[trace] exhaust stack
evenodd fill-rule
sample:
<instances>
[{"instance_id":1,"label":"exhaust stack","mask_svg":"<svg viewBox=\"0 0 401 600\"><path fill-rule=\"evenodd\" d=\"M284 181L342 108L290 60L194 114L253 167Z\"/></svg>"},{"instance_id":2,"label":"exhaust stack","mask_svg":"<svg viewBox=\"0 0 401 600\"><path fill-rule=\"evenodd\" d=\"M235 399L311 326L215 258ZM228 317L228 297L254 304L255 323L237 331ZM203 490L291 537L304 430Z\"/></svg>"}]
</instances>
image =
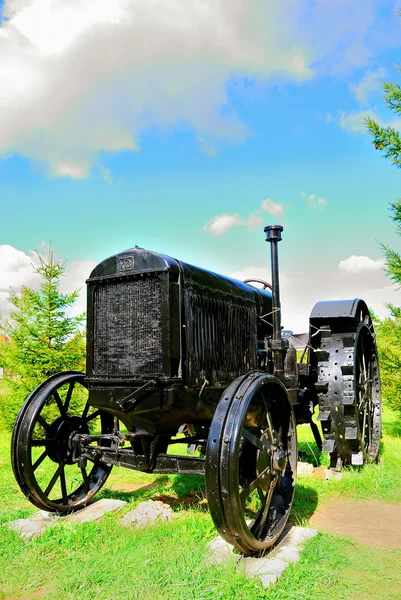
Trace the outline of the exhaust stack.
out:
<instances>
[{"instance_id":1,"label":"exhaust stack","mask_svg":"<svg viewBox=\"0 0 401 600\"><path fill-rule=\"evenodd\" d=\"M263 228L266 235L266 241L271 244L271 264L272 286L272 309L273 335L271 347L273 351L274 363L275 372L276 376L284 376L283 343L281 336L281 311L280 296L279 275L278 252L278 242L282 240L281 233L284 228L280 225L270 225Z\"/></svg>"}]
</instances>

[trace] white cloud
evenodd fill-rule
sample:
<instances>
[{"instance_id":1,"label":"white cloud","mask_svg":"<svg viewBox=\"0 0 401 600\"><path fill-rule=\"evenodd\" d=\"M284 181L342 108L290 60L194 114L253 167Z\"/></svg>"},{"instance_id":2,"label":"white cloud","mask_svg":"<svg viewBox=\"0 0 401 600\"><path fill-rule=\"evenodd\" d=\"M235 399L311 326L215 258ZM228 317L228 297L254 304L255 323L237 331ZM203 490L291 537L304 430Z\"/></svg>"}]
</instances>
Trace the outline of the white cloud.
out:
<instances>
[{"instance_id":1,"label":"white cloud","mask_svg":"<svg viewBox=\"0 0 401 600\"><path fill-rule=\"evenodd\" d=\"M15 248L9 245L0 245L0 314L7 315L13 307L8 300L11 288L18 294L21 290L22 286L38 289L40 282L40 277L33 272L34 267L38 266L39 262L36 252L32 251L26 253ZM79 297L74 305L69 312L75 315L80 313L86 310L86 296L85 281L88 277L91 271L96 265L95 261L85 260L78 260L67 263L65 275L60 279L60 290L64 293L69 293L76 289L80 289ZM40 247L40 255L47 256L48 245L42 243Z\"/></svg>"},{"instance_id":2,"label":"white cloud","mask_svg":"<svg viewBox=\"0 0 401 600\"><path fill-rule=\"evenodd\" d=\"M343 271L339 269L326 269L319 271L319 276L316 276L316 270L312 268L305 270L290 266L290 270L281 271L280 276L281 305L282 309L282 324L286 329L290 329L297 333L308 331L310 313L316 302L331 300L361 298L382 318L388 316L387 303L392 303L398 307L401 303L401 295L385 276L381 267L371 270L362 270L352 276L345 276ZM229 274L230 276L240 280L256 278L271 282L270 268L253 265ZM372 260L374 264L379 262Z\"/></svg>"},{"instance_id":3,"label":"white cloud","mask_svg":"<svg viewBox=\"0 0 401 600\"><path fill-rule=\"evenodd\" d=\"M379 119L372 109L361 111L356 111L349 113L340 112L339 122L339 126L350 133L367 133L367 128L365 122L365 118L372 118L376 120Z\"/></svg>"},{"instance_id":4,"label":"white cloud","mask_svg":"<svg viewBox=\"0 0 401 600\"><path fill-rule=\"evenodd\" d=\"M399 3L395 4L394 0L366 0L362 2L346 0L314 0L309 2L299 1L298 25L301 29L304 36L315 50L315 60L314 65L317 70L336 75L349 73L357 69L365 68L372 63L372 58L386 48L395 48L399 46L399 23L395 13L399 8Z\"/></svg>"},{"instance_id":5,"label":"white cloud","mask_svg":"<svg viewBox=\"0 0 401 600\"><path fill-rule=\"evenodd\" d=\"M390 121L383 120L377 113L377 112L371 109L360 111L355 111L350 113L346 113L340 110L339 116L339 120L338 122L340 127L350 133L358 133L367 134L368 130L365 122L365 118L373 118L381 127L391 127L397 130L401 130L401 119L394 119Z\"/></svg>"},{"instance_id":6,"label":"white cloud","mask_svg":"<svg viewBox=\"0 0 401 600\"><path fill-rule=\"evenodd\" d=\"M281 321L283 326L287 329L292 329L295 333L300 333L308 331L308 321L310 311L313 305L309 306L309 309L305 307L301 292L294 295L294 290L297 289L294 281L287 272L280 271L280 288L282 316ZM270 268L252 265L228 275L235 279L242 281L249 279L260 279L269 283L272 281ZM263 287L259 284L255 284L256 287ZM304 290L303 285L300 289Z\"/></svg>"},{"instance_id":7,"label":"white cloud","mask_svg":"<svg viewBox=\"0 0 401 600\"><path fill-rule=\"evenodd\" d=\"M270 215L275 216L282 216L284 213L284 209L282 204L277 203L273 202L269 197L262 202L260 212L268 212Z\"/></svg>"},{"instance_id":8,"label":"white cloud","mask_svg":"<svg viewBox=\"0 0 401 600\"><path fill-rule=\"evenodd\" d=\"M256 214L251 214L243 223L243 225L247 227L251 230L255 230L263 221L263 219Z\"/></svg>"},{"instance_id":9,"label":"white cloud","mask_svg":"<svg viewBox=\"0 0 401 600\"><path fill-rule=\"evenodd\" d=\"M375 71L368 71L360 81L359 83L350 85L350 89L354 96L357 101L363 104L368 104L368 98L371 94L379 89L381 85L381 80L385 77L387 73L384 68L380 68Z\"/></svg>"},{"instance_id":10,"label":"white cloud","mask_svg":"<svg viewBox=\"0 0 401 600\"><path fill-rule=\"evenodd\" d=\"M302 192L301 195L305 200L305 201L309 208L322 212L327 205L327 200L322 197L320 197L315 194L307 194L306 192Z\"/></svg>"},{"instance_id":11,"label":"white cloud","mask_svg":"<svg viewBox=\"0 0 401 600\"><path fill-rule=\"evenodd\" d=\"M345 273L350 273L354 274L369 271L367 272L375 271L379 271L383 269L385 265L385 258L374 260L366 256L359 256L353 255L341 261L338 266L339 271Z\"/></svg>"},{"instance_id":12,"label":"white cloud","mask_svg":"<svg viewBox=\"0 0 401 600\"><path fill-rule=\"evenodd\" d=\"M139 150L138 138L150 125L166 129L185 122L202 138L205 133L212 137L242 141L250 132L230 108L225 85L231 78L241 76L264 81L269 77L278 76L298 81L309 79L314 74L308 66L313 58L308 41L302 42L295 20L287 18L298 0L286 0L261 3L257 0L207 0L190 2L179 0L75 0L6 0L5 10L8 20L3 22L0 32L0 155L7 156L17 153L47 164L51 176L86 177L101 151Z\"/></svg>"},{"instance_id":13,"label":"white cloud","mask_svg":"<svg viewBox=\"0 0 401 600\"><path fill-rule=\"evenodd\" d=\"M269 268L265 267L256 266L252 265L254 266L249 266L244 269L232 273L231 272L229 276L233 278L238 280L243 281L247 279L260 279L269 283L271 283L271 273Z\"/></svg>"},{"instance_id":14,"label":"white cloud","mask_svg":"<svg viewBox=\"0 0 401 600\"><path fill-rule=\"evenodd\" d=\"M86 293L86 286L85 282L88 277L97 264L95 261L87 260L75 260L68 263L64 277L60 281L60 290L64 293L69 293L75 290L79 290L79 295L74 305L70 310L70 314L76 315L86 311L87 300Z\"/></svg>"},{"instance_id":15,"label":"white cloud","mask_svg":"<svg viewBox=\"0 0 401 600\"><path fill-rule=\"evenodd\" d=\"M241 220L238 214L225 214L221 215L218 215L214 217L204 226L204 230L213 235L219 236L223 234L233 227L240 226L244 225L245 222Z\"/></svg>"},{"instance_id":16,"label":"white cloud","mask_svg":"<svg viewBox=\"0 0 401 600\"><path fill-rule=\"evenodd\" d=\"M87 166L85 165L71 164L55 162L52 168L52 175L57 176L64 177L68 177L76 179L84 179L87 175Z\"/></svg>"},{"instance_id":17,"label":"white cloud","mask_svg":"<svg viewBox=\"0 0 401 600\"><path fill-rule=\"evenodd\" d=\"M249 215L247 219L243 219L237 214L228 214L218 215L210 219L202 229L212 235L219 236L225 233L231 228L244 226L252 230L261 224L263 220L259 215L266 212L273 216L280 216L284 214L283 205L273 202L270 198L266 198L261 204L260 208L256 212Z\"/></svg>"},{"instance_id":18,"label":"white cloud","mask_svg":"<svg viewBox=\"0 0 401 600\"><path fill-rule=\"evenodd\" d=\"M0 245L0 313L8 313L11 306L7 299L10 292L10 287L19 292L23 284L30 287L37 285L38 278L33 272L33 268L32 264L37 262L35 253L31 252L28 255L20 251L9 245Z\"/></svg>"}]
</instances>

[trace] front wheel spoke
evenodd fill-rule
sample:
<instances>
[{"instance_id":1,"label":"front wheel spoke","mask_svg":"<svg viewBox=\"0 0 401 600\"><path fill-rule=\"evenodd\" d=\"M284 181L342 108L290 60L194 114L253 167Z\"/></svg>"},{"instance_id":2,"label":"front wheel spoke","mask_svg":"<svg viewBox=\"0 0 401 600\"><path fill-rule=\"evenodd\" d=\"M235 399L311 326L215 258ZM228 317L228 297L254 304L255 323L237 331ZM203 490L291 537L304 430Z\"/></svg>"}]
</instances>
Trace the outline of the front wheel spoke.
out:
<instances>
[{"instance_id":1,"label":"front wheel spoke","mask_svg":"<svg viewBox=\"0 0 401 600\"><path fill-rule=\"evenodd\" d=\"M47 448L39 457L32 466L32 471L34 472L40 465L46 457L47 455Z\"/></svg>"},{"instance_id":2,"label":"front wheel spoke","mask_svg":"<svg viewBox=\"0 0 401 600\"><path fill-rule=\"evenodd\" d=\"M267 454L268 452L267 448L265 446L259 438L253 434L248 430L244 428L242 430L242 434L245 439L249 442L255 446L264 453Z\"/></svg>"},{"instance_id":3,"label":"front wheel spoke","mask_svg":"<svg viewBox=\"0 0 401 600\"><path fill-rule=\"evenodd\" d=\"M55 442L56 441L55 438L45 438L47 439L33 440L31 442L31 446L34 447L42 447Z\"/></svg>"},{"instance_id":4,"label":"front wheel spoke","mask_svg":"<svg viewBox=\"0 0 401 600\"><path fill-rule=\"evenodd\" d=\"M85 418L84 419L86 423L87 423L94 419L100 415L100 410L98 410L93 413Z\"/></svg>"},{"instance_id":5,"label":"front wheel spoke","mask_svg":"<svg viewBox=\"0 0 401 600\"><path fill-rule=\"evenodd\" d=\"M271 417L268 407L268 403L265 396L265 395L262 389L261 393L266 413L266 418L268 426L268 430L271 443L274 444L275 442L273 432L273 428L272 424Z\"/></svg>"},{"instance_id":6,"label":"front wheel spoke","mask_svg":"<svg viewBox=\"0 0 401 600\"><path fill-rule=\"evenodd\" d=\"M48 431L50 428L50 426L41 415L38 415L37 420L38 423L42 426L45 431Z\"/></svg>"},{"instance_id":7,"label":"front wheel spoke","mask_svg":"<svg viewBox=\"0 0 401 600\"><path fill-rule=\"evenodd\" d=\"M240 492L240 497L243 507L245 507L245 503L248 496L258 487L260 487L263 481L267 475L270 470L270 467L268 467L262 471L255 480L254 480L245 488Z\"/></svg>"},{"instance_id":8,"label":"front wheel spoke","mask_svg":"<svg viewBox=\"0 0 401 600\"><path fill-rule=\"evenodd\" d=\"M88 494L90 490L89 484L89 480L86 469L85 467L81 467L81 471L84 485L86 495L87 494Z\"/></svg>"},{"instance_id":9,"label":"front wheel spoke","mask_svg":"<svg viewBox=\"0 0 401 600\"><path fill-rule=\"evenodd\" d=\"M272 444L274 445L275 441L274 435L274 431L271 418L270 412L267 409L266 416L266 417L268 425L269 436Z\"/></svg>"},{"instance_id":10,"label":"front wheel spoke","mask_svg":"<svg viewBox=\"0 0 401 600\"><path fill-rule=\"evenodd\" d=\"M43 494L48 497L56 482L64 468L64 462L63 462L59 464L59 466L55 472L46 489Z\"/></svg>"},{"instance_id":11,"label":"front wheel spoke","mask_svg":"<svg viewBox=\"0 0 401 600\"><path fill-rule=\"evenodd\" d=\"M68 505L68 499L66 483L65 472L64 465L60 473L60 480L62 496L63 501L64 505Z\"/></svg>"},{"instance_id":12,"label":"front wheel spoke","mask_svg":"<svg viewBox=\"0 0 401 600\"><path fill-rule=\"evenodd\" d=\"M259 486L258 485L257 489L260 501L262 501L261 502L263 506L265 500L265 496L264 496L262 488Z\"/></svg>"},{"instance_id":13,"label":"front wheel spoke","mask_svg":"<svg viewBox=\"0 0 401 600\"><path fill-rule=\"evenodd\" d=\"M75 384L75 381L72 381L69 386L68 392L67 392L65 401L64 408L65 413L69 412L68 411L71 399Z\"/></svg>"},{"instance_id":14,"label":"front wheel spoke","mask_svg":"<svg viewBox=\"0 0 401 600\"><path fill-rule=\"evenodd\" d=\"M89 403L87 402L86 404L83 412L81 418L85 421L87 417L89 409L90 409Z\"/></svg>"},{"instance_id":15,"label":"front wheel spoke","mask_svg":"<svg viewBox=\"0 0 401 600\"><path fill-rule=\"evenodd\" d=\"M54 390L53 393L53 397L55 398L57 406L61 415L65 416L65 409L59 394L57 390Z\"/></svg>"},{"instance_id":16,"label":"front wheel spoke","mask_svg":"<svg viewBox=\"0 0 401 600\"><path fill-rule=\"evenodd\" d=\"M277 482L277 478L273 478L270 484L269 490L267 495L266 496L265 504L263 508L263 513L258 525L258 532L260 536L265 526L266 521L271 502L274 490Z\"/></svg>"}]
</instances>

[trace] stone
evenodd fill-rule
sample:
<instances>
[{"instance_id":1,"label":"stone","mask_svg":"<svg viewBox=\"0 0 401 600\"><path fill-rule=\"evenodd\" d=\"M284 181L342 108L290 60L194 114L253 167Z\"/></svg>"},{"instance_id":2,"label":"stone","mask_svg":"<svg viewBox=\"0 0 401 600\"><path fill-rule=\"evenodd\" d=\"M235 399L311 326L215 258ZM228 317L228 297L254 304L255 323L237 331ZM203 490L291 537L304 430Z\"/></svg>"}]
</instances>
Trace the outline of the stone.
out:
<instances>
[{"instance_id":1,"label":"stone","mask_svg":"<svg viewBox=\"0 0 401 600\"><path fill-rule=\"evenodd\" d=\"M244 559L245 565L245 573L254 576L259 576L269 574L276 574L278 577L288 565L286 561L285 561L280 558L267 558L265 557L261 558L247 557Z\"/></svg>"},{"instance_id":2,"label":"stone","mask_svg":"<svg viewBox=\"0 0 401 600\"><path fill-rule=\"evenodd\" d=\"M36 513L32 517L13 521L6 523L7 527L17 532L23 538L28 539L36 537L42 534L50 526L54 525L56 521L56 518L47 517L41 513L46 511L40 511L40 513Z\"/></svg>"},{"instance_id":3,"label":"stone","mask_svg":"<svg viewBox=\"0 0 401 600\"><path fill-rule=\"evenodd\" d=\"M92 503L82 510L72 513L63 518L63 522L79 523L88 522L100 519L106 513L111 512L115 512L121 509L127 502L120 500L109 499L103 498Z\"/></svg>"},{"instance_id":4,"label":"stone","mask_svg":"<svg viewBox=\"0 0 401 600\"><path fill-rule=\"evenodd\" d=\"M279 542L276 547L267 554L260 557L248 557L237 554L234 554L233 547L219 536L217 537L208 544L206 559L209 564L221 564L234 560L238 568L242 568L246 574L252 577L258 577L263 586L267 588L274 586L277 581L289 564L294 564L299 560L303 546L307 540L313 537L317 534L317 530L295 526L287 526L283 533Z\"/></svg>"},{"instance_id":5,"label":"stone","mask_svg":"<svg viewBox=\"0 0 401 600\"><path fill-rule=\"evenodd\" d=\"M273 587L276 583L279 577L279 575L275 573L269 573L267 574L263 574L259 576L259 578L263 586L264 587L268 589L268 588Z\"/></svg>"},{"instance_id":6,"label":"stone","mask_svg":"<svg viewBox=\"0 0 401 600\"><path fill-rule=\"evenodd\" d=\"M169 505L159 501L149 500L140 504L134 509L130 511L120 519L120 525L125 527L130 526L138 528L142 528L149 525L153 525L157 522L164 521L169 521L173 519L174 513Z\"/></svg>"},{"instance_id":7,"label":"stone","mask_svg":"<svg viewBox=\"0 0 401 600\"><path fill-rule=\"evenodd\" d=\"M237 563L242 557L238 554L234 554L234 549L232 545L228 543L222 538L218 536L208 544L208 549L206 557L206 561L210 564L218 564L230 561Z\"/></svg>"},{"instance_id":8,"label":"stone","mask_svg":"<svg viewBox=\"0 0 401 600\"><path fill-rule=\"evenodd\" d=\"M100 519L105 513L117 511L127 503L125 501L106 499L100 499L89 504L84 508L76 512L63 516L45 511L40 511L29 518L12 521L6 524L7 527L16 531L24 538L29 539L39 536L49 527L54 525L59 522L70 523L79 523L88 522Z\"/></svg>"},{"instance_id":9,"label":"stone","mask_svg":"<svg viewBox=\"0 0 401 600\"><path fill-rule=\"evenodd\" d=\"M297 466L297 475L302 476L308 477L313 475L314 469L313 465L309 463L300 461L298 461Z\"/></svg>"},{"instance_id":10,"label":"stone","mask_svg":"<svg viewBox=\"0 0 401 600\"><path fill-rule=\"evenodd\" d=\"M282 559L288 563L295 563L299 560L300 556L300 555L299 551L297 547L293 547L287 546L289 547L283 547L278 553L279 558Z\"/></svg>"}]
</instances>

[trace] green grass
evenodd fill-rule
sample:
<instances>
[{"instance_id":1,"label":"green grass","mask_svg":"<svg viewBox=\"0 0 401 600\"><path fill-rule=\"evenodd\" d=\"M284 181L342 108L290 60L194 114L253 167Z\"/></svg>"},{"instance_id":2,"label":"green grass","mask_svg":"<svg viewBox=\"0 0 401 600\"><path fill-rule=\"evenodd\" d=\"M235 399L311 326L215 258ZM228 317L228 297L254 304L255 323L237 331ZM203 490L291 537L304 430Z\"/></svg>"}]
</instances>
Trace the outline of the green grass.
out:
<instances>
[{"instance_id":1,"label":"green grass","mask_svg":"<svg viewBox=\"0 0 401 600\"><path fill-rule=\"evenodd\" d=\"M0 379L0 394L3 394L7 392L8 387L6 383L3 379Z\"/></svg>"},{"instance_id":2,"label":"green grass","mask_svg":"<svg viewBox=\"0 0 401 600\"><path fill-rule=\"evenodd\" d=\"M372 550L351 540L328 534L320 534L308 543L299 563L288 568L274 590L264 590L257 580L247 578L241 570L235 571L233 565L224 568L205 565L205 546L216 534L204 500L204 480L198 476L154 476L115 467L100 496L125 499L129 503L120 514L108 514L101 521L82 524L59 523L37 539L26 542L6 527L0 527L0 600L35 597L65 599L164 599L259 599L284 600L288 598L312 600L327 599L394 599L400 597L401 581L401 550ZM366 466L359 470L346 470L341 481L327 481L304 477L298 477L291 519L295 523L307 525L310 517L318 506L336 497L362 499L377 498L390 502L401 502L401 424L394 413L386 410L384 414L384 433L380 463ZM10 433L0 435L0 523L33 514L36 510L22 495L12 475L9 455ZM121 528L118 523L120 516L142 501L150 498L168 501L177 515L172 522L138 531ZM324 466L327 459L318 452L308 427L302 426L298 428L300 449L307 453L308 459ZM130 484L149 484L146 489L133 491ZM118 484L125 489L110 490Z\"/></svg>"}]
</instances>

